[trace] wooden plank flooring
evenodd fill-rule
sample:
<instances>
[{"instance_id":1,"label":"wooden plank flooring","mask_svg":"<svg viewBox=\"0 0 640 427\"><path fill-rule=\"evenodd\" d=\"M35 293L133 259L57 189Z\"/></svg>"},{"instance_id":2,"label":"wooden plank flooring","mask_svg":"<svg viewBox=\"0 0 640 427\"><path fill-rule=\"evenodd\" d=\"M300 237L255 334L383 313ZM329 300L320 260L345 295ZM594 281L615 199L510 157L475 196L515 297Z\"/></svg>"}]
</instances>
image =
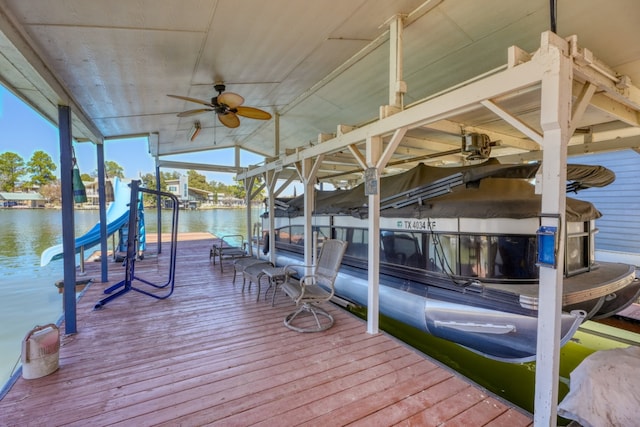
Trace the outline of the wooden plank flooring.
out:
<instances>
[{"instance_id":1,"label":"wooden plank flooring","mask_svg":"<svg viewBox=\"0 0 640 427\"><path fill-rule=\"evenodd\" d=\"M531 416L492 396L467 380L385 334L369 335L364 322L336 306L328 307L336 319L335 325L326 332L309 334L296 333L284 327L283 319L295 306L285 295L278 295L275 308L262 297L256 303L256 286L241 293L242 277L232 284L233 268L226 261L224 273L210 263L208 255L212 240L208 235L182 235L179 243L175 293L167 299L160 300L132 291L108 303L100 311L92 308L104 295L101 290L125 278L121 264L110 263L109 283L92 283L78 302L78 334L61 337L60 369L53 374L34 380L19 379L0 403L0 425L13 426L144 426L148 425L181 426L295 426L387 426L391 425L438 426L531 426ZM154 250L151 244L144 260L136 263L136 276L153 282L165 283L168 273L168 245L163 245L163 254L157 257L148 254ZM99 263L87 264L88 275L100 280ZM134 286L147 290L150 286L134 281Z\"/></svg>"}]
</instances>

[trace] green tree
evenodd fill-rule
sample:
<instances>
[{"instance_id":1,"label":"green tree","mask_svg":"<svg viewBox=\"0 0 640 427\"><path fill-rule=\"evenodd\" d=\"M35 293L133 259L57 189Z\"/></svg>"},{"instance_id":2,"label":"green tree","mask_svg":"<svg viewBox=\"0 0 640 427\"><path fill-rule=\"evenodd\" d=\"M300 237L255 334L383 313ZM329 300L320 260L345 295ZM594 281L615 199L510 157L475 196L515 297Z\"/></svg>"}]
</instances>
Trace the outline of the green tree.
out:
<instances>
[{"instance_id":1,"label":"green tree","mask_svg":"<svg viewBox=\"0 0 640 427\"><path fill-rule=\"evenodd\" d=\"M231 194L237 198L245 199L247 192L246 193L244 182L235 182L235 183L225 187L227 188L226 194ZM250 192L253 193L262 185L261 179L256 179ZM264 189L262 189L254 199L255 200L259 198L265 194Z\"/></svg>"},{"instance_id":2,"label":"green tree","mask_svg":"<svg viewBox=\"0 0 640 427\"><path fill-rule=\"evenodd\" d=\"M142 187L153 190L156 190L156 178L154 174L150 173L146 173L140 177ZM144 206L151 206L155 207L157 200L157 196L154 194L143 193L143 202ZM162 185L162 178L161 181L161 190L163 190Z\"/></svg>"},{"instance_id":3,"label":"green tree","mask_svg":"<svg viewBox=\"0 0 640 427\"><path fill-rule=\"evenodd\" d=\"M237 182L236 180L236 183L229 186L228 187L229 191L235 198L244 199L246 195L246 193L243 182Z\"/></svg>"},{"instance_id":4,"label":"green tree","mask_svg":"<svg viewBox=\"0 0 640 427\"><path fill-rule=\"evenodd\" d=\"M214 180L213 180L208 183L213 193L213 203L217 203L219 202L218 198L218 194L222 192L220 186L222 184Z\"/></svg>"},{"instance_id":5,"label":"green tree","mask_svg":"<svg viewBox=\"0 0 640 427\"><path fill-rule=\"evenodd\" d=\"M3 191L11 192L15 191L16 185L21 176L25 175L25 163L23 158L17 154L12 152L6 152L1 154L0 155L0 189Z\"/></svg>"},{"instance_id":6,"label":"green tree","mask_svg":"<svg viewBox=\"0 0 640 427\"><path fill-rule=\"evenodd\" d=\"M214 201L215 203L219 202L218 198L218 194L221 194L225 196L232 195L233 195L233 191L231 187L221 182L212 181L212 185L215 196L214 197Z\"/></svg>"},{"instance_id":7,"label":"green tree","mask_svg":"<svg viewBox=\"0 0 640 427\"><path fill-rule=\"evenodd\" d=\"M82 173L81 176L81 180L84 182L92 182L94 181L94 177L87 173Z\"/></svg>"},{"instance_id":8,"label":"green tree","mask_svg":"<svg viewBox=\"0 0 640 427\"><path fill-rule=\"evenodd\" d=\"M180 175L178 172L168 172L160 171L160 191L167 191L167 187L166 180L178 179ZM142 186L148 189L156 190L156 179L155 174L147 173L141 176ZM153 194L148 194L146 192L143 196L145 206L155 206L157 197Z\"/></svg>"},{"instance_id":9,"label":"green tree","mask_svg":"<svg viewBox=\"0 0 640 427\"><path fill-rule=\"evenodd\" d=\"M142 185L144 188L155 190L156 188L156 179L154 174L150 173L145 173L147 174L142 175L140 179L141 179Z\"/></svg>"},{"instance_id":10,"label":"green tree","mask_svg":"<svg viewBox=\"0 0 640 427\"><path fill-rule=\"evenodd\" d=\"M253 187L251 191L252 195L259 188L263 185L263 178L258 176L254 181L254 183ZM264 186L254 198L254 201L258 200L263 199L266 197L266 190Z\"/></svg>"},{"instance_id":11,"label":"green tree","mask_svg":"<svg viewBox=\"0 0 640 427\"><path fill-rule=\"evenodd\" d=\"M105 172L108 177L111 178L115 177L124 178L124 170L117 162L108 160L104 163L105 168Z\"/></svg>"},{"instance_id":12,"label":"green tree","mask_svg":"<svg viewBox=\"0 0 640 427\"><path fill-rule=\"evenodd\" d=\"M162 171L160 172L161 184L161 188L166 191L166 181L169 180L175 180L180 178L180 173L176 171L168 172Z\"/></svg>"},{"instance_id":13,"label":"green tree","mask_svg":"<svg viewBox=\"0 0 640 427\"><path fill-rule=\"evenodd\" d=\"M201 189L201 190L212 191L211 185L206 181L206 177L194 170L190 170L187 172L188 180L188 184L190 188Z\"/></svg>"},{"instance_id":14,"label":"green tree","mask_svg":"<svg viewBox=\"0 0 640 427\"><path fill-rule=\"evenodd\" d=\"M34 152L30 159L26 165L26 172L31 175L30 181L31 185L36 185L40 187L53 182L56 180L54 173L57 167L51 157L44 151L39 150Z\"/></svg>"}]
</instances>

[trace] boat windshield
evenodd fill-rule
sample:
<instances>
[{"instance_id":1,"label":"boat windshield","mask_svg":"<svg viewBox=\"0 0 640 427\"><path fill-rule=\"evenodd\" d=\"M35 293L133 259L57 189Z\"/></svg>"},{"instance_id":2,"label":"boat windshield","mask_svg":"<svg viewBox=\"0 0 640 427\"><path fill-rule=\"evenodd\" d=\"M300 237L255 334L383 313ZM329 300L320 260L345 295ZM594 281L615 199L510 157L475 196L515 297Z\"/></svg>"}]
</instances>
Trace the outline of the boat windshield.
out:
<instances>
[{"instance_id":1,"label":"boat windshield","mask_svg":"<svg viewBox=\"0 0 640 427\"><path fill-rule=\"evenodd\" d=\"M528 235L469 235L450 233L416 232L389 230L382 230L380 244L380 262L399 265L452 275L480 278L513 279L538 279L538 269L536 265L536 237ZM345 255L366 260L368 247L367 230L363 228L334 227L334 237L349 242Z\"/></svg>"},{"instance_id":2,"label":"boat windshield","mask_svg":"<svg viewBox=\"0 0 640 427\"><path fill-rule=\"evenodd\" d=\"M536 235L498 234L470 234L446 232L394 230L382 230L380 241L380 261L383 263L420 269L448 275L484 279L513 280L538 280L539 272L537 264ZM576 274L588 270L593 261L592 252L592 233L589 222L568 223L565 270L567 275ZM349 242L344 256L364 260L368 259L368 232L366 228L336 226L332 227L313 227L324 238L329 236ZM293 225L280 228L275 233L277 243L300 247L304 241L303 226Z\"/></svg>"}]
</instances>

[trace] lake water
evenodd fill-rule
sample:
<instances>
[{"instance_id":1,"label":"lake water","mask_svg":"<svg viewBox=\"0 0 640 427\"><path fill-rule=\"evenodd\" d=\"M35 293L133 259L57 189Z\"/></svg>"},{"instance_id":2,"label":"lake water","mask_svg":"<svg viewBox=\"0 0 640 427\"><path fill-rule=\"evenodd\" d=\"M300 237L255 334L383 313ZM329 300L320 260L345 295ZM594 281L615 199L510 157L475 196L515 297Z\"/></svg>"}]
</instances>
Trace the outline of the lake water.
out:
<instances>
[{"instance_id":1,"label":"lake water","mask_svg":"<svg viewBox=\"0 0 640 427\"><path fill-rule=\"evenodd\" d=\"M40 255L47 247L62 243L62 211L50 209L0 209L0 326L0 380L0 390L11 376L20 359L22 340L34 326L58 322L62 315L62 297L55 286L55 282L63 279L63 260L57 260L44 267L40 267ZM247 237L246 210L232 209L188 210L179 212L178 232L209 232L215 235L241 234ZM99 212L95 210L77 210L74 217L76 236L80 236L99 221ZM146 209L145 214L145 226L148 233L155 233L157 229L157 211ZM171 211L162 211L163 232L170 232ZM259 209L252 209L252 224L259 221Z\"/></svg>"}]
</instances>

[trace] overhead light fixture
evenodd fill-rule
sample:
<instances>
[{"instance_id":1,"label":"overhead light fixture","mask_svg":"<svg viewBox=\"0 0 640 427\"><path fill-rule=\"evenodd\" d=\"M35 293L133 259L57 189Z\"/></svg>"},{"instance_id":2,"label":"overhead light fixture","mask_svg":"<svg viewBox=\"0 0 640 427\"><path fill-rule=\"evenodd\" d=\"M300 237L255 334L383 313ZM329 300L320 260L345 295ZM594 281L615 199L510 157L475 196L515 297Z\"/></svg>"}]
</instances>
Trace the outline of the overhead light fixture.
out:
<instances>
[{"instance_id":1,"label":"overhead light fixture","mask_svg":"<svg viewBox=\"0 0 640 427\"><path fill-rule=\"evenodd\" d=\"M190 130L188 135L189 141L193 142L201 131L201 125L199 121L195 121L191 129Z\"/></svg>"}]
</instances>

